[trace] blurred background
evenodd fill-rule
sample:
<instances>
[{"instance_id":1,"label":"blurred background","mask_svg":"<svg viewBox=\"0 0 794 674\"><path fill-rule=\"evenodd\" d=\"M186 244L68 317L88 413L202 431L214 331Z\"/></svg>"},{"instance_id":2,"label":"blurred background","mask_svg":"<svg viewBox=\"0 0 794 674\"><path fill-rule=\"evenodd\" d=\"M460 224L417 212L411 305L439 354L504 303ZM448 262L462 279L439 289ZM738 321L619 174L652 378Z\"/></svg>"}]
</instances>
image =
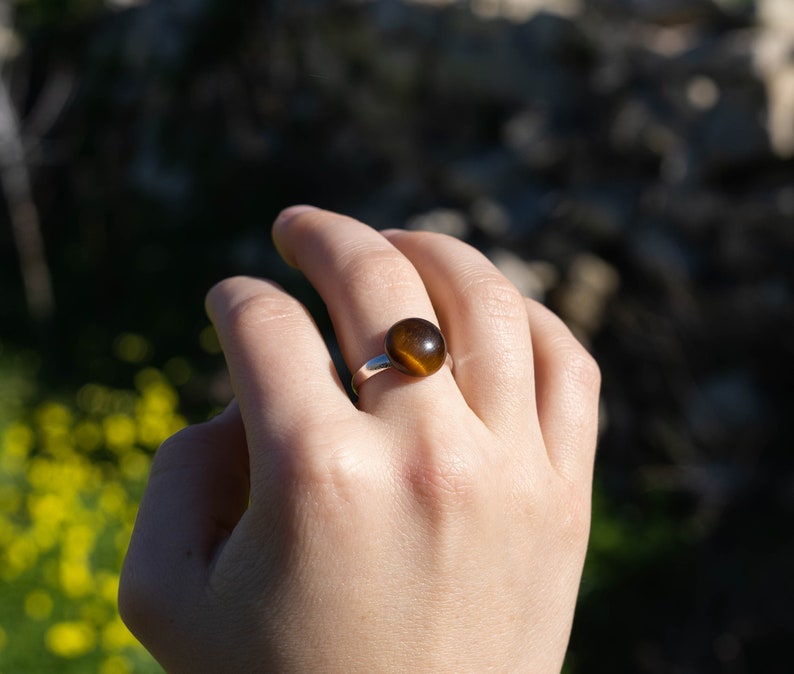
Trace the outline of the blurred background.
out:
<instances>
[{"instance_id":1,"label":"blurred background","mask_svg":"<svg viewBox=\"0 0 794 674\"><path fill-rule=\"evenodd\" d=\"M164 436L219 409L231 395L217 341L203 313L203 294L214 281L238 272L272 277L303 299L328 331L321 304L304 282L278 260L269 240L269 225L282 207L299 201L339 210L374 225L443 231L470 242L489 256L521 289L557 310L597 358L603 370L602 430L596 468L592 538L565 673L790 673L794 632L794 476L791 441L794 248L794 0L282 0L3 0L0 8L0 672L159 672L114 613L118 573L151 456Z\"/></svg>"}]
</instances>

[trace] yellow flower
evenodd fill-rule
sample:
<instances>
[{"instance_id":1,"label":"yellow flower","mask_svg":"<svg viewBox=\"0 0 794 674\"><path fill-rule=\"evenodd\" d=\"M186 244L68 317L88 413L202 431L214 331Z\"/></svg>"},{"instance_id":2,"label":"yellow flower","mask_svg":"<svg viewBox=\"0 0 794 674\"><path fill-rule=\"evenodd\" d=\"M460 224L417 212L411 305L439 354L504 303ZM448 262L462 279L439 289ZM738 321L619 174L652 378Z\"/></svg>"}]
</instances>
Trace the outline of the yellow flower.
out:
<instances>
[{"instance_id":1,"label":"yellow flower","mask_svg":"<svg viewBox=\"0 0 794 674\"><path fill-rule=\"evenodd\" d=\"M80 621L72 621L70 622L59 622L50 627L45 635L45 644L48 650L57 656L64 658L76 658L86 654L95 648L97 637L95 630L88 623Z\"/></svg>"},{"instance_id":2,"label":"yellow flower","mask_svg":"<svg viewBox=\"0 0 794 674\"><path fill-rule=\"evenodd\" d=\"M30 486L37 490L46 491L50 491L56 483L55 474L55 468L51 460L40 457L35 457L29 461L27 472L27 476Z\"/></svg>"},{"instance_id":3,"label":"yellow flower","mask_svg":"<svg viewBox=\"0 0 794 674\"><path fill-rule=\"evenodd\" d=\"M37 547L40 553L45 553L54 548L58 542L59 528L48 522L39 522L34 524L32 531L29 534Z\"/></svg>"},{"instance_id":4,"label":"yellow flower","mask_svg":"<svg viewBox=\"0 0 794 674\"><path fill-rule=\"evenodd\" d=\"M58 657L77 659L90 655L92 668L100 674L131 674L145 653L120 619L116 607L121 560L127 548L141 492L151 465L151 450L187 422L178 414L179 400L176 390L161 372L150 367L136 375L135 390L113 389L89 383L79 389L73 406L47 400L33 409L32 424L12 420L0 426L0 605L19 603L19 619L46 632L42 646ZM11 644L12 625L7 620L0 629L0 652ZM2 589L19 587L20 599ZM62 607L67 606L66 616L59 615ZM0 674L6 674L0 663Z\"/></svg>"},{"instance_id":5,"label":"yellow flower","mask_svg":"<svg viewBox=\"0 0 794 674\"><path fill-rule=\"evenodd\" d=\"M100 596L109 603L115 605L117 599L119 584L119 574L106 571L100 571L96 577L96 583Z\"/></svg>"},{"instance_id":6,"label":"yellow flower","mask_svg":"<svg viewBox=\"0 0 794 674\"><path fill-rule=\"evenodd\" d=\"M131 450L126 452L121 458L120 463L120 468L124 476L133 481L141 480L148 474L151 462L150 457L142 452L135 450Z\"/></svg>"},{"instance_id":7,"label":"yellow flower","mask_svg":"<svg viewBox=\"0 0 794 674\"><path fill-rule=\"evenodd\" d=\"M158 414L145 413L138 416L138 436L141 444L145 447L156 449L171 433L171 422L170 417Z\"/></svg>"},{"instance_id":8,"label":"yellow flower","mask_svg":"<svg viewBox=\"0 0 794 674\"><path fill-rule=\"evenodd\" d=\"M10 519L5 516L1 511L0 514L0 551L7 549L8 545L20 535L18 529ZM2 558L2 554L0 554L0 561Z\"/></svg>"},{"instance_id":9,"label":"yellow flower","mask_svg":"<svg viewBox=\"0 0 794 674\"><path fill-rule=\"evenodd\" d=\"M164 415L170 414L175 409L178 402L178 397L176 391L162 379L154 382L148 382L141 390L142 396L137 405L139 411L149 413Z\"/></svg>"},{"instance_id":10,"label":"yellow flower","mask_svg":"<svg viewBox=\"0 0 794 674\"><path fill-rule=\"evenodd\" d=\"M103 437L102 429L98 424L92 421L88 421L84 420L76 425L73 432L74 438L78 447L85 451L91 451L97 449L101 444Z\"/></svg>"},{"instance_id":11,"label":"yellow flower","mask_svg":"<svg viewBox=\"0 0 794 674\"><path fill-rule=\"evenodd\" d=\"M22 494L20 488L14 484L8 484L4 485L0 485L0 512L5 513L16 513L20 508L22 501Z\"/></svg>"},{"instance_id":12,"label":"yellow flower","mask_svg":"<svg viewBox=\"0 0 794 674\"><path fill-rule=\"evenodd\" d=\"M93 551L96 538L96 533L91 527L83 525L75 525L68 528L64 535L63 544L63 555L71 559L86 559Z\"/></svg>"},{"instance_id":13,"label":"yellow flower","mask_svg":"<svg viewBox=\"0 0 794 674\"><path fill-rule=\"evenodd\" d=\"M119 655L113 655L104 659L99 668L99 674L131 674L133 667L129 659Z\"/></svg>"},{"instance_id":14,"label":"yellow flower","mask_svg":"<svg viewBox=\"0 0 794 674\"><path fill-rule=\"evenodd\" d=\"M216 355L220 354L222 350L218 336L213 326L208 324L201 332L199 336L199 342L202 349L207 353L212 355Z\"/></svg>"},{"instance_id":15,"label":"yellow flower","mask_svg":"<svg viewBox=\"0 0 794 674\"><path fill-rule=\"evenodd\" d=\"M99 626L106 625L116 612L116 605L111 605L93 596L81 603L79 614L81 619L89 624Z\"/></svg>"},{"instance_id":16,"label":"yellow flower","mask_svg":"<svg viewBox=\"0 0 794 674\"><path fill-rule=\"evenodd\" d=\"M157 385L165 382L164 376L155 368L151 367L147 367L138 372L135 377L135 386L140 391L144 391L148 386Z\"/></svg>"},{"instance_id":17,"label":"yellow flower","mask_svg":"<svg viewBox=\"0 0 794 674\"><path fill-rule=\"evenodd\" d=\"M72 423L72 415L69 409L65 406L59 403L51 402L45 402L37 410L37 419L40 429L46 433L60 433L64 431L68 431Z\"/></svg>"},{"instance_id":18,"label":"yellow flower","mask_svg":"<svg viewBox=\"0 0 794 674\"><path fill-rule=\"evenodd\" d=\"M109 409L111 398L111 392L105 387L97 384L89 383L81 387L76 394L76 400L79 407L86 412L90 414L99 414Z\"/></svg>"},{"instance_id":19,"label":"yellow flower","mask_svg":"<svg viewBox=\"0 0 794 674\"><path fill-rule=\"evenodd\" d=\"M103 422L103 428L106 442L111 449L118 449L130 446L135 443L136 435L136 429L135 424L132 418L125 414L118 413L106 417Z\"/></svg>"},{"instance_id":20,"label":"yellow flower","mask_svg":"<svg viewBox=\"0 0 794 674\"><path fill-rule=\"evenodd\" d=\"M148 340L143 336L132 333L121 333L115 340L113 345L115 354L120 360L131 363L140 363L146 359L151 350L151 346Z\"/></svg>"},{"instance_id":21,"label":"yellow flower","mask_svg":"<svg viewBox=\"0 0 794 674\"><path fill-rule=\"evenodd\" d=\"M75 454L71 436L66 434L60 435L52 434L54 435L46 436L42 439L42 447L45 452L55 460L59 462L66 462L73 459Z\"/></svg>"},{"instance_id":22,"label":"yellow flower","mask_svg":"<svg viewBox=\"0 0 794 674\"><path fill-rule=\"evenodd\" d=\"M114 537L114 544L117 551L123 556L128 549L131 537L135 514L133 513L127 523L125 523L124 528L117 531Z\"/></svg>"},{"instance_id":23,"label":"yellow flower","mask_svg":"<svg viewBox=\"0 0 794 674\"><path fill-rule=\"evenodd\" d=\"M105 485L100 492L98 505L101 512L115 520L123 520L126 510L127 505L130 499L121 484L114 482Z\"/></svg>"},{"instance_id":24,"label":"yellow flower","mask_svg":"<svg viewBox=\"0 0 794 674\"><path fill-rule=\"evenodd\" d=\"M59 579L61 587L66 595L73 598L83 597L89 593L93 587L93 581L88 567L85 562L62 559L59 566Z\"/></svg>"},{"instance_id":25,"label":"yellow flower","mask_svg":"<svg viewBox=\"0 0 794 674\"><path fill-rule=\"evenodd\" d=\"M26 461L33 446L35 437L33 432L27 425L17 422L8 426L3 434L0 449L0 467L10 475L24 473Z\"/></svg>"},{"instance_id":26,"label":"yellow flower","mask_svg":"<svg viewBox=\"0 0 794 674\"><path fill-rule=\"evenodd\" d=\"M190 364L186 359L179 357L174 357L165 363L164 368L164 373L171 382L180 386L186 384L192 378L192 369Z\"/></svg>"},{"instance_id":27,"label":"yellow flower","mask_svg":"<svg viewBox=\"0 0 794 674\"><path fill-rule=\"evenodd\" d=\"M126 648L139 648L138 642L130 632L118 616L105 625L102 631L102 648L107 652L115 652L120 651Z\"/></svg>"},{"instance_id":28,"label":"yellow flower","mask_svg":"<svg viewBox=\"0 0 794 674\"><path fill-rule=\"evenodd\" d=\"M26 571L33 568L38 560L39 554L38 548L34 541L24 536L14 540L7 546L6 551L5 560L6 564L0 566L0 570L6 580L13 580Z\"/></svg>"},{"instance_id":29,"label":"yellow flower","mask_svg":"<svg viewBox=\"0 0 794 674\"><path fill-rule=\"evenodd\" d=\"M26 614L34 620L46 620L50 615L53 608L53 601L50 595L46 592L42 590L33 590L26 596L24 605Z\"/></svg>"},{"instance_id":30,"label":"yellow flower","mask_svg":"<svg viewBox=\"0 0 794 674\"><path fill-rule=\"evenodd\" d=\"M56 529L64 521L69 512L69 503L64 500L62 496L51 493L33 493L28 498L28 510L31 518L35 524L45 524Z\"/></svg>"}]
</instances>

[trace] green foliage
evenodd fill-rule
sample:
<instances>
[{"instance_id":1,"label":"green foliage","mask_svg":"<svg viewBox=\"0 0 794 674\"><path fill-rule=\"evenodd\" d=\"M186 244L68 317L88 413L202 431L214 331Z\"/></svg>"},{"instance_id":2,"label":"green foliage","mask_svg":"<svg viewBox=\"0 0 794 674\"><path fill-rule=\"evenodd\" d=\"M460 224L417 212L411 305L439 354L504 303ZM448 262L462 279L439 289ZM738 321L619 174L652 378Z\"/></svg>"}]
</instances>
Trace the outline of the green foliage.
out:
<instances>
[{"instance_id":1,"label":"green foliage","mask_svg":"<svg viewBox=\"0 0 794 674\"><path fill-rule=\"evenodd\" d=\"M151 367L138 372L133 390L120 390L89 382L63 399L38 399L31 385L14 404L6 388L2 388L4 415L0 422L0 665L1 672L98 672L105 674L161 671L122 623L115 607L119 574L154 449L186 422L178 413L178 394L163 374ZM10 375L2 381L21 381L23 372L18 363L1 366Z\"/></svg>"}]
</instances>

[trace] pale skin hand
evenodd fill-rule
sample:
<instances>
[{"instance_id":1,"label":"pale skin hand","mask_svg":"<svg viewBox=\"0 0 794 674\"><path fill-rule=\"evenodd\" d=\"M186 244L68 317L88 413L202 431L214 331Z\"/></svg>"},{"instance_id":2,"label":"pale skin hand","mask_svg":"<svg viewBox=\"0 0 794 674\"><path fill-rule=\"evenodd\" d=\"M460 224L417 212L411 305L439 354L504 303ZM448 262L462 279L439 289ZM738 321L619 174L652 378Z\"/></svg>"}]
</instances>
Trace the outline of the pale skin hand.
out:
<instances>
[{"instance_id":1,"label":"pale skin hand","mask_svg":"<svg viewBox=\"0 0 794 674\"><path fill-rule=\"evenodd\" d=\"M212 288L206 304L224 349L237 400L217 419L181 431L158 450L122 574L119 607L130 628L169 672L402 673L559 672L566 650L589 531L591 478L596 440L599 368L557 317L524 297L477 251L454 239L430 233L377 232L351 219L321 210L294 208L283 212L274 226L274 240L283 257L303 272L327 304L345 360L352 371L382 351L383 334L396 320L416 316L435 321L445 334L455 367L418 380L387 369L363 383L357 404L348 399L318 330L304 307L275 284L252 278L231 278Z\"/></svg>"}]
</instances>

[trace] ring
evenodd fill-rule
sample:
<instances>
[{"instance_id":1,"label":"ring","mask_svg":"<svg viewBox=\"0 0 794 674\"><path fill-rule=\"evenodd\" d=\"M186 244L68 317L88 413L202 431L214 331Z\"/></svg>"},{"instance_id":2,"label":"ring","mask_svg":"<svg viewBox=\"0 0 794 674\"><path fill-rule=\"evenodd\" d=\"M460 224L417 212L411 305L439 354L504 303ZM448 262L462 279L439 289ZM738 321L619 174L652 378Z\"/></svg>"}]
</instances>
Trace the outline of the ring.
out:
<instances>
[{"instance_id":1,"label":"ring","mask_svg":"<svg viewBox=\"0 0 794 674\"><path fill-rule=\"evenodd\" d=\"M361 384L375 374L391 367L406 375L414 377L425 377L435 373L447 362L452 366L452 359L447 352L445 340L439 328L429 321L419 318L408 318L397 322L388 330L384 339L384 353L366 362L355 374L352 379L352 390L357 395Z\"/></svg>"}]
</instances>

